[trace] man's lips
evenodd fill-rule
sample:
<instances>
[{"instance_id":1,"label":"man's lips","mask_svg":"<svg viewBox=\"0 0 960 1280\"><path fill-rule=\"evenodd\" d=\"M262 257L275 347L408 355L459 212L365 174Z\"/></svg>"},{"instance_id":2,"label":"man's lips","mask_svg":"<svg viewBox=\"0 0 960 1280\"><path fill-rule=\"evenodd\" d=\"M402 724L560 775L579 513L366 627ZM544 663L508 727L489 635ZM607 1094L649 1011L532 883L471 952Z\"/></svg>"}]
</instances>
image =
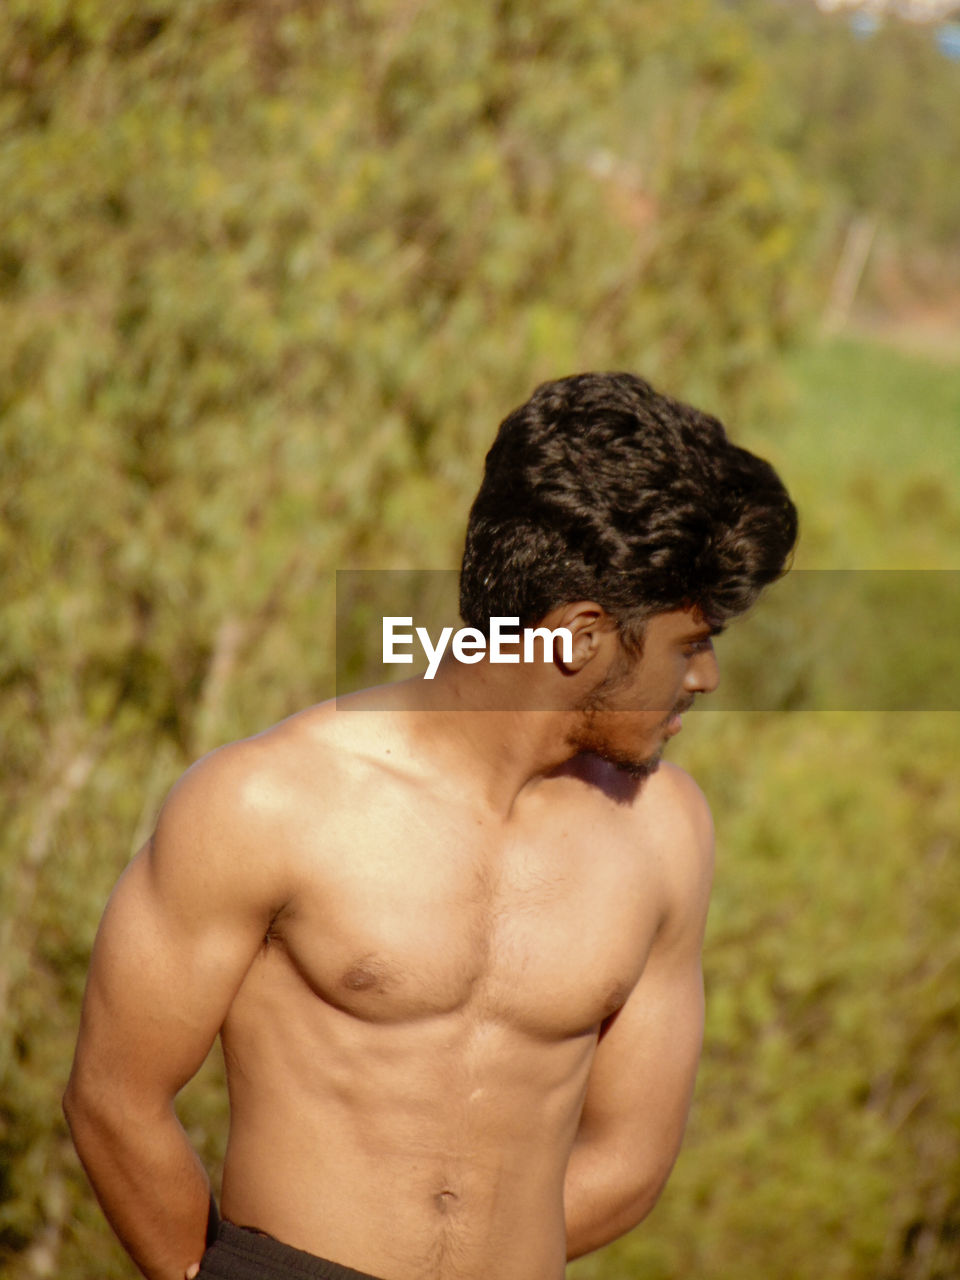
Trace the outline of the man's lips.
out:
<instances>
[{"instance_id":1,"label":"man's lips","mask_svg":"<svg viewBox=\"0 0 960 1280\"><path fill-rule=\"evenodd\" d=\"M664 726L667 736L673 736L681 731L682 725L682 715L686 713L693 705L693 699L688 699L676 706L664 723Z\"/></svg>"}]
</instances>

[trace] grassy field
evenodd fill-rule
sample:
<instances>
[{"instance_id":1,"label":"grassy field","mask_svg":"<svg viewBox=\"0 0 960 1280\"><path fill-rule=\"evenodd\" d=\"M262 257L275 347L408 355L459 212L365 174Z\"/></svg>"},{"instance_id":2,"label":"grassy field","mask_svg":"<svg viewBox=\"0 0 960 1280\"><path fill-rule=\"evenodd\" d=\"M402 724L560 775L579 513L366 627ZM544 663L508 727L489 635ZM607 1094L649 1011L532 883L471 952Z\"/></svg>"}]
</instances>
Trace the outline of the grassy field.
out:
<instances>
[{"instance_id":1,"label":"grassy field","mask_svg":"<svg viewBox=\"0 0 960 1280\"><path fill-rule=\"evenodd\" d=\"M708 1012L705 1053L688 1137L670 1185L650 1219L626 1240L570 1268L576 1280L942 1280L960 1273L960 1107L955 1086L960 964L955 920L960 906L960 795L955 778L960 749L960 714L939 712L720 712L694 717L673 755L696 775L713 805L718 834L717 880L706 949ZM744 440L773 456L799 499L805 529L797 563L807 568L955 568L960 528L960 369L846 338L797 352L790 365L794 394L780 421L761 424ZM878 636L892 620L876 618Z\"/></svg>"},{"instance_id":2,"label":"grassy field","mask_svg":"<svg viewBox=\"0 0 960 1280\"><path fill-rule=\"evenodd\" d=\"M803 523L797 568L916 569L960 569L960 344L955 365L920 357L871 341L840 338L798 349L788 363L791 392L781 420L764 423L747 433L744 443L761 445L781 468L801 508Z\"/></svg>"}]
</instances>

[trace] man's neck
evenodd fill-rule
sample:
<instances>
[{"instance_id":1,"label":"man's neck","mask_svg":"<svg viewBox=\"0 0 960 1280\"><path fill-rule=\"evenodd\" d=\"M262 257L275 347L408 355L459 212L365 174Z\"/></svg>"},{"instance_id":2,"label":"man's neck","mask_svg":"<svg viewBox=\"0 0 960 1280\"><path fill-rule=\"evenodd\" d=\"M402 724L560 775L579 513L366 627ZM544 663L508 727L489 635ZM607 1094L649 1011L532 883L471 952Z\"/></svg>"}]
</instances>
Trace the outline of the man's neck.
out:
<instances>
[{"instance_id":1,"label":"man's neck","mask_svg":"<svg viewBox=\"0 0 960 1280\"><path fill-rule=\"evenodd\" d=\"M566 771L579 752L570 740L579 713L569 707L547 706L543 690L529 678L529 668L522 674L493 672L487 662L468 667L459 663L443 662L433 680L413 679L402 684L401 706L419 715L415 735L482 791L484 802L496 813L508 818L518 799L548 777Z\"/></svg>"}]
</instances>

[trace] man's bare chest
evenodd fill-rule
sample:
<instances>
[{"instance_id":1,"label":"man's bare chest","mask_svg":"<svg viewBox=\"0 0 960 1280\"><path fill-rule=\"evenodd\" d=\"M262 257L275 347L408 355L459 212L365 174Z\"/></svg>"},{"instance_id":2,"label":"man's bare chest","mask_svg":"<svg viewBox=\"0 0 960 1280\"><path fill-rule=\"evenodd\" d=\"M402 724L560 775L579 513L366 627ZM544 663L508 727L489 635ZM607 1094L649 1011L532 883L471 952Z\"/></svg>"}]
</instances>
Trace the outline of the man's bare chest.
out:
<instances>
[{"instance_id":1,"label":"man's bare chest","mask_svg":"<svg viewBox=\"0 0 960 1280\"><path fill-rule=\"evenodd\" d=\"M459 822L428 812L413 816L408 810L329 824L322 847L305 856L301 892L274 928L277 947L318 1000L368 1022L400 1023L471 1011L542 1039L565 1038L588 1030L617 1010L637 982L660 919L661 899L655 868L644 855L642 840L629 839L617 823L565 820L561 812L504 830Z\"/></svg>"}]
</instances>

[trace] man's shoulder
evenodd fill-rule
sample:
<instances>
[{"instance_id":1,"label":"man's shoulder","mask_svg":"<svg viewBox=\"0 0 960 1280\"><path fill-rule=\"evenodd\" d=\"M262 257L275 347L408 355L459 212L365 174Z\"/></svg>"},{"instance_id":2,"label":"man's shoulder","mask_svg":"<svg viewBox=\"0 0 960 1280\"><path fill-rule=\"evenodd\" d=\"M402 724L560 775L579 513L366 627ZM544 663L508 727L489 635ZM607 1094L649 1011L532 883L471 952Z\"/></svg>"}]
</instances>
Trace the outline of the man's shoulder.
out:
<instances>
[{"instance_id":1,"label":"man's shoulder","mask_svg":"<svg viewBox=\"0 0 960 1280\"><path fill-rule=\"evenodd\" d=\"M693 777L684 769L672 763L664 762L646 782L634 807L634 818L645 845L679 876L699 879L712 877L714 833L710 806L703 792Z\"/></svg>"},{"instance_id":2,"label":"man's shoulder","mask_svg":"<svg viewBox=\"0 0 960 1280\"><path fill-rule=\"evenodd\" d=\"M712 818L709 804L705 795L696 781L688 771L673 763L664 761L654 772L641 790L636 808L640 817L647 822L653 818L660 822L690 824L697 828L712 830Z\"/></svg>"},{"instance_id":3,"label":"man's shoulder","mask_svg":"<svg viewBox=\"0 0 960 1280\"><path fill-rule=\"evenodd\" d=\"M382 734L381 717L374 712L353 714L339 708L336 699L309 707L249 737L226 743L197 760L180 778L169 797L179 810L197 808L237 823L259 818L274 820L303 805L312 805L336 796L353 783L369 781L366 776L377 753L375 747Z\"/></svg>"},{"instance_id":4,"label":"man's shoulder","mask_svg":"<svg viewBox=\"0 0 960 1280\"><path fill-rule=\"evenodd\" d=\"M161 811L159 827L186 824L198 832L204 829L233 830L262 818L273 819L285 811L310 776L315 780L332 766L336 754L324 746L323 735L314 729L316 708L291 717L252 736L220 745L194 762L176 781Z\"/></svg>"},{"instance_id":5,"label":"man's shoulder","mask_svg":"<svg viewBox=\"0 0 960 1280\"><path fill-rule=\"evenodd\" d=\"M344 751L337 741L330 708L322 705L297 714L253 736L224 744L199 759L177 780L160 811L153 836L144 852L156 883L191 885L200 881L230 895L253 893L259 898L286 900L296 891L302 869L304 834L322 831L327 811L343 795L349 771L343 764Z\"/></svg>"}]
</instances>

